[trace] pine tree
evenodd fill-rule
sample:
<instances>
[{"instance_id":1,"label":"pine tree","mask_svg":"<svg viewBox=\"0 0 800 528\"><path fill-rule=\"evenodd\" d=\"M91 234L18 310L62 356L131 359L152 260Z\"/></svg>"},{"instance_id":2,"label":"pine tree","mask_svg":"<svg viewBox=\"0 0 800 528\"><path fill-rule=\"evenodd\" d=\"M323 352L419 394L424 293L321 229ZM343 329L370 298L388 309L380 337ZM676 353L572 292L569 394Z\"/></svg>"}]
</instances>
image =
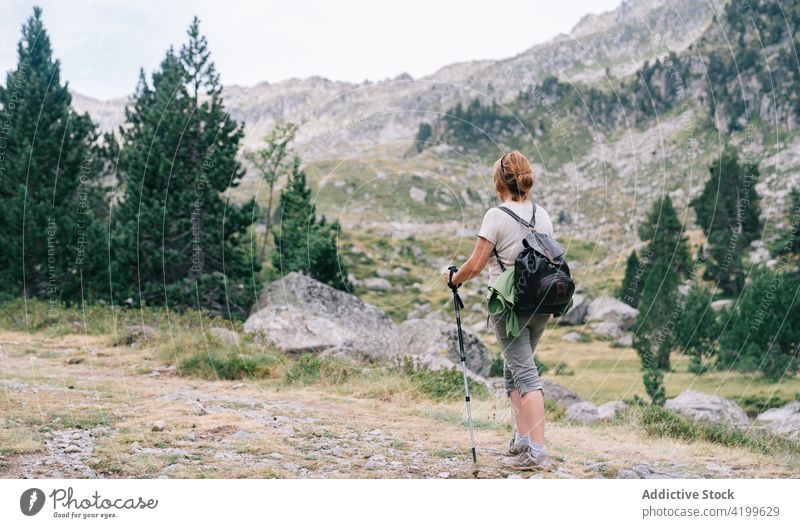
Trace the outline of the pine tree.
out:
<instances>
[{"instance_id":1,"label":"pine tree","mask_svg":"<svg viewBox=\"0 0 800 528\"><path fill-rule=\"evenodd\" d=\"M16 69L8 73L5 86L0 86L0 244L0 290L6 295L46 298L53 303L79 301L96 297L105 283L103 276L107 243L103 224L96 219L100 213L95 207L103 202L98 181L102 162L95 147L98 132L87 114L76 114L71 107L71 98L67 84L61 82L59 61L54 59L49 35L44 27L41 8L35 7L33 14L22 27L22 36L17 47L18 63Z\"/></svg>"},{"instance_id":2,"label":"pine tree","mask_svg":"<svg viewBox=\"0 0 800 528\"><path fill-rule=\"evenodd\" d=\"M238 207L222 195L227 189L237 186L244 172L236 157L244 128L231 119L224 107L219 78L211 61L206 39L199 33L199 20L195 17L188 31L188 41L177 54L171 47L152 77L152 87L142 71L133 100L126 110L126 124L119 131L121 139L118 175L124 189L124 196L113 216L112 284L117 301L129 299L135 304L161 304L172 307L196 307L234 318L244 318L260 289L260 262L251 254L247 236L255 211L254 201Z\"/></svg>"},{"instance_id":3,"label":"pine tree","mask_svg":"<svg viewBox=\"0 0 800 528\"><path fill-rule=\"evenodd\" d=\"M685 353L691 356L689 371L699 375L708 369L703 359L714 356L718 339L721 333L715 311L711 307L712 293L695 282L682 300L683 306L676 327L677 346Z\"/></svg>"},{"instance_id":4,"label":"pine tree","mask_svg":"<svg viewBox=\"0 0 800 528\"><path fill-rule=\"evenodd\" d=\"M328 223L324 217L317 219L314 205L311 200L311 191L307 186L305 173L300 167L300 158L295 158L292 174L286 188L281 192L280 209L280 224L274 227L275 250L272 256L272 268L282 275L295 271L300 271L322 282L341 290L348 291L351 287L347 279L347 269L338 254L337 243L339 227L338 222Z\"/></svg>"},{"instance_id":5,"label":"pine tree","mask_svg":"<svg viewBox=\"0 0 800 528\"><path fill-rule=\"evenodd\" d=\"M800 288L800 276L795 272L774 271L759 267L754 271L738 302L730 315L725 331L720 338L720 349L718 355L718 366L723 369L732 369L744 372L760 372L769 379L775 381L791 377L797 372L800 358L800 312L797 293Z\"/></svg>"},{"instance_id":6,"label":"pine tree","mask_svg":"<svg viewBox=\"0 0 800 528\"><path fill-rule=\"evenodd\" d=\"M788 213L788 220L789 224L784 235L783 243L778 252L779 255L791 254L800 255L800 192L796 189L792 189L790 196L790 201Z\"/></svg>"},{"instance_id":7,"label":"pine tree","mask_svg":"<svg viewBox=\"0 0 800 528\"><path fill-rule=\"evenodd\" d=\"M654 403L662 403L664 394L663 374L659 372L670 368L670 353L675 344L674 323L680 278L686 275L689 265L689 259L682 227L669 197L665 196L655 202L639 231L640 239L649 240L644 258L648 259L639 304L639 314L634 326L633 346L640 355L646 388Z\"/></svg>"},{"instance_id":8,"label":"pine tree","mask_svg":"<svg viewBox=\"0 0 800 528\"><path fill-rule=\"evenodd\" d=\"M759 198L755 188L758 171L756 164L740 165L736 150L728 145L718 160L709 167L710 177L700 195L691 202L696 214L697 222L706 234L708 263L704 275L704 279L716 281L719 288L728 295L738 295L744 285L744 275L741 255L751 242L760 237L761 229Z\"/></svg>"},{"instance_id":9,"label":"pine tree","mask_svg":"<svg viewBox=\"0 0 800 528\"><path fill-rule=\"evenodd\" d=\"M630 254L627 260L625 274L621 285L615 294L619 299L633 307L637 307L639 302L642 286L642 277L644 269L634 249Z\"/></svg>"}]
</instances>

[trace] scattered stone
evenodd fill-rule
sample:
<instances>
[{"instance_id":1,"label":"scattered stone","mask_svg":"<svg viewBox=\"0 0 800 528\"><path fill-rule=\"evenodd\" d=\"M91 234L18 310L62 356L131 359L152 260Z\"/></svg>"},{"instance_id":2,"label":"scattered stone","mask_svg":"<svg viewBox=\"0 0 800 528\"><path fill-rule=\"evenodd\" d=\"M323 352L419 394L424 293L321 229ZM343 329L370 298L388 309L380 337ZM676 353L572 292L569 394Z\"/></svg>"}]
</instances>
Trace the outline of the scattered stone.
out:
<instances>
[{"instance_id":1,"label":"scattered stone","mask_svg":"<svg viewBox=\"0 0 800 528\"><path fill-rule=\"evenodd\" d=\"M210 334L218 340L224 343L231 345L237 345L239 342L239 336L237 332L225 328L219 327L211 327Z\"/></svg>"},{"instance_id":2,"label":"scattered stone","mask_svg":"<svg viewBox=\"0 0 800 528\"><path fill-rule=\"evenodd\" d=\"M372 290L381 291L387 291L391 290L392 286L390 282L387 279L378 277L371 277L373 278L368 278L363 281L363 285L367 288Z\"/></svg>"},{"instance_id":3,"label":"scattered stone","mask_svg":"<svg viewBox=\"0 0 800 528\"><path fill-rule=\"evenodd\" d=\"M695 421L703 421L713 424L725 424L739 426L747 426L750 422L744 410L734 402L719 396L709 395L688 389L686 389L675 398L666 400L665 407Z\"/></svg>"},{"instance_id":4,"label":"scattered stone","mask_svg":"<svg viewBox=\"0 0 800 528\"><path fill-rule=\"evenodd\" d=\"M563 335L561 339L564 341L572 343L576 343L580 341L581 337L580 333L575 331L571 331Z\"/></svg>"},{"instance_id":5,"label":"scattered stone","mask_svg":"<svg viewBox=\"0 0 800 528\"><path fill-rule=\"evenodd\" d=\"M627 404L622 401L618 400L614 400L603 404L597 407L598 414L600 420L609 421L615 418L618 412L621 412L627 408Z\"/></svg>"},{"instance_id":6,"label":"scattered stone","mask_svg":"<svg viewBox=\"0 0 800 528\"><path fill-rule=\"evenodd\" d=\"M124 345L132 346L144 342L155 340L159 334L155 328L147 325L134 325L126 328L124 332L122 341Z\"/></svg>"},{"instance_id":7,"label":"scattered stone","mask_svg":"<svg viewBox=\"0 0 800 528\"><path fill-rule=\"evenodd\" d=\"M586 401L573 404L566 411L565 416L568 420L579 423L588 424L594 423L600 420L600 418L597 407L593 403Z\"/></svg>"},{"instance_id":8,"label":"scattered stone","mask_svg":"<svg viewBox=\"0 0 800 528\"><path fill-rule=\"evenodd\" d=\"M279 454L281 453L274 452L270 454L270 456L272 459L279 460L283 459L283 455Z\"/></svg>"},{"instance_id":9,"label":"scattered stone","mask_svg":"<svg viewBox=\"0 0 800 528\"><path fill-rule=\"evenodd\" d=\"M621 330L628 330L633 324L639 312L636 308L634 308L615 298L608 296L602 296L590 301L586 315L586 321L592 321L611 322L616 324Z\"/></svg>"},{"instance_id":10,"label":"scattered stone","mask_svg":"<svg viewBox=\"0 0 800 528\"><path fill-rule=\"evenodd\" d=\"M163 431L166 427L167 425L164 421L160 420L159 420L152 422L152 428L151 430L155 432L159 432Z\"/></svg>"},{"instance_id":11,"label":"scattered stone","mask_svg":"<svg viewBox=\"0 0 800 528\"><path fill-rule=\"evenodd\" d=\"M449 472L441 472L436 475L440 478L445 479L449 478L450 474Z\"/></svg>"},{"instance_id":12,"label":"scattered stone","mask_svg":"<svg viewBox=\"0 0 800 528\"><path fill-rule=\"evenodd\" d=\"M82 451L81 448L76 445L72 444L69 444L64 450L65 453L70 454L75 453L79 453Z\"/></svg>"},{"instance_id":13,"label":"scattered stone","mask_svg":"<svg viewBox=\"0 0 800 528\"><path fill-rule=\"evenodd\" d=\"M638 479L642 477L634 471L630 469L620 469L616 474L616 479Z\"/></svg>"},{"instance_id":14,"label":"scattered stone","mask_svg":"<svg viewBox=\"0 0 800 528\"><path fill-rule=\"evenodd\" d=\"M605 462L599 461L597 462L592 462L585 465L587 470L592 471L596 471L602 473L606 473L609 469L609 465Z\"/></svg>"},{"instance_id":15,"label":"scattered stone","mask_svg":"<svg viewBox=\"0 0 800 528\"><path fill-rule=\"evenodd\" d=\"M384 455L378 454L370 457L364 467L366 469L378 469L384 467L387 463L387 459Z\"/></svg>"},{"instance_id":16,"label":"scattered stone","mask_svg":"<svg viewBox=\"0 0 800 528\"><path fill-rule=\"evenodd\" d=\"M626 334L616 340L616 344L619 346L624 347L631 347L633 344L633 340L632 335L628 334Z\"/></svg>"},{"instance_id":17,"label":"scattered stone","mask_svg":"<svg viewBox=\"0 0 800 528\"><path fill-rule=\"evenodd\" d=\"M599 338L621 339L624 335L622 330L617 323L610 321L605 321L591 325L591 329Z\"/></svg>"},{"instance_id":18,"label":"scattered stone","mask_svg":"<svg viewBox=\"0 0 800 528\"><path fill-rule=\"evenodd\" d=\"M420 189L416 187L412 186L409 191L409 197L413 200L420 203L425 203L427 196L427 191Z\"/></svg>"}]
</instances>

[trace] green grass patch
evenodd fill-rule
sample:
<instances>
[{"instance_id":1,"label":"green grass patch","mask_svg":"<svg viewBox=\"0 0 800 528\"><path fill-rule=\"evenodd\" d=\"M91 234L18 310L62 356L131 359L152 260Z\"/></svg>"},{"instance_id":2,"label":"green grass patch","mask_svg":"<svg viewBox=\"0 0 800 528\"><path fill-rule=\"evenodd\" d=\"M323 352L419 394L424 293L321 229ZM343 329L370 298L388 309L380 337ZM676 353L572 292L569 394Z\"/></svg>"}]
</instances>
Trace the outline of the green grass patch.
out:
<instances>
[{"instance_id":1,"label":"green grass patch","mask_svg":"<svg viewBox=\"0 0 800 528\"><path fill-rule=\"evenodd\" d=\"M401 367L402 373L410 379L421 393L437 401L463 399L465 394L462 372L456 368L449 369L431 370L414 366L412 361L406 360ZM468 378L468 384L471 398L481 399L489 397L488 390L484 385Z\"/></svg>"},{"instance_id":2,"label":"green grass patch","mask_svg":"<svg viewBox=\"0 0 800 528\"><path fill-rule=\"evenodd\" d=\"M706 423L692 421L662 407L650 405L646 405L633 408L635 420L650 436L673 438L689 442L700 441L705 441L730 447L737 447L748 448L761 454L774 455L789 454L800 455L800 443L765 432L752 429L742 430L724 425L714 425Z\"/></svg>"},{"instance_id":3,"label":"green grass patch","mask_svg":"<svg viewBox=\"0 0 800 528\"><path fill-rule=\"evenodd\" d=\"M227 351L222 353L212 350L198 352L179 362L181 374L214 380L215 379L231 380L268 378L274 375L276 369L282 362L277 355L263 352L250 354L243 354L236 351Z\"/></svg>"},{"instance_id":4,"label":"green grass patch","mask_svg":"<svg viewBox=\"0 0 800 528\"><path fill-rule=\"evenodd\" d=\"M340 359L324 358L317 355L308 353L303 355L285 372L284 381L289 384L299 384L303 385L320 382L341 385L354 377L361 375L361 369L355 365L344 361Z\"/></svg>"}]
</instances>

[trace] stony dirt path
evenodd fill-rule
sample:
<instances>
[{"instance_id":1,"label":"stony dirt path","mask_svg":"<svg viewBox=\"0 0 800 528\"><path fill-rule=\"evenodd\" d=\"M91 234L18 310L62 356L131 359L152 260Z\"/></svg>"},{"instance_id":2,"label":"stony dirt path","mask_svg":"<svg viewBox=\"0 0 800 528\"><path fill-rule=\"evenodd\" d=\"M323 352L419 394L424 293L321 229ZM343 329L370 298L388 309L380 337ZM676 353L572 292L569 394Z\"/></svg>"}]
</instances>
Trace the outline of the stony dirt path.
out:
<instances>
[{"instance_id":1,"label":"stony dirt path","mask_svg":"<svg viewBox=\"0 0 800 528\"><path fill-rule=\"evenodd\" d=\"M548 424L548 440L555 465L549 472L517 473L499 468L509 433L505 425L508 414L501 399L476 402L478 467L471 463L461 403L444 404L398 397L385 400L326 393L315 387L286 388L275 383L215 381L182 378L147 349L110 346L108 338L83 336L51 337L7 332L0 334L0 478L78 477L145 478L243 478L247 477L324 478L362 477L377 478L573 478L746 477L798 476L798 469L747 451L704 443L682 444L672 440L647 438L631 424L610 424L590 427L556 423Z\"/></svg>"}]
</instances>

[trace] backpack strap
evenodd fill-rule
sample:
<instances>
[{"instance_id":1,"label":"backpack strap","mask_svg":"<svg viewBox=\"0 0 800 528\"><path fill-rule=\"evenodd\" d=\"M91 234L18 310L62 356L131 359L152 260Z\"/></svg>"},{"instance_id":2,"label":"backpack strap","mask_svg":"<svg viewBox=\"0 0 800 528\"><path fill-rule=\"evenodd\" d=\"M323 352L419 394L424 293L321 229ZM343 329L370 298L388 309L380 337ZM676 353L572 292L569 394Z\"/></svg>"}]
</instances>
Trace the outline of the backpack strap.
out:
<instances>
[{"instance_id":1,"label":"backpack strap","mask_svg":"<svg viewBox=\"0 0 800 528\"><path fill-rule=\"evenodd\" d=\"M533 202L532 207L533 210L532 215L530 222L524 220L508 208L504 206L498 206L497 208L503 211L509 215L517 221L527 227L531 229L535 229L535 220L537 205Z\"/></svg>"},{"instance_id":2,"label":"backpack strap","mask_svg":"<svg viewBox=\"0 0 800 528\"><path fill-rule=\"evenodd\" d=\"M537 207L537 203L532 203L532 207L533 211L530 223L524 220L512 211L504 206L498 206L497 208L503 211L509 215L517 221L530 229L535 230L535 219ZM504 272L507 270L501 261L495 245L493 253L496 258L498 263L500 266L502 271Z\"/></svg>"}]
</instances>

